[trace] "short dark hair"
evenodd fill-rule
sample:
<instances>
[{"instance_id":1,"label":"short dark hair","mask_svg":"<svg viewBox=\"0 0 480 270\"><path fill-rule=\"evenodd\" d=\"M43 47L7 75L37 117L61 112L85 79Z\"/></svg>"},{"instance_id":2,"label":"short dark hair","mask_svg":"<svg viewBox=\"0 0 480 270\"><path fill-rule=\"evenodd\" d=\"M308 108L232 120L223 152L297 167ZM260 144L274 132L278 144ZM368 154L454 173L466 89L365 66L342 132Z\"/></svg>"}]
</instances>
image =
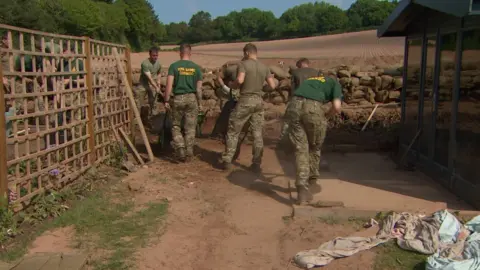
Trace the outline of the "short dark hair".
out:
<instances>
[{"instance_id":1,"label":"short dark hair","mask_svg":"<svg viewBox=\"0 0 480 270\"><path fill-rule=\"evenodd\" d=\"M158 53L160 51L159 47L155 46L151 47L149 50L149 54L154 53Z\"/></svg>"},{"instance_id":2,"label":"short dark hair","mask_svg":"<svg viewBox=\"0 0 480 270\"><path fill-rule=\"evenodd\" d=\"M248 43L244 46L243 51L245 53L252 53L256 54L257 53L257 49L256 45L255 45L252 43Z\"/></svg>"},{"instance_id":3,"label":"short dark hair","mask_svg":"<svg viewBox=\"0 0 480 270\"><path fill-rule=\"evenodd\" d=\"M300 68L303 65L301 64L305 64L309 65L310 63L309 59L307 58L301 58L297 61L296 65L298 65L296 66Z\"/></svg>"},{"instance_id":4,"label":"short dark hair","mask_svg":"<svg viewBox=\"0 0 480 270\"><path fill-rule=\"evenodd\" d=\"M179 48L180 53L184 54L185 53L190 52L192 49L190 44L181 44Z\"/></svg>"}]
</instances>

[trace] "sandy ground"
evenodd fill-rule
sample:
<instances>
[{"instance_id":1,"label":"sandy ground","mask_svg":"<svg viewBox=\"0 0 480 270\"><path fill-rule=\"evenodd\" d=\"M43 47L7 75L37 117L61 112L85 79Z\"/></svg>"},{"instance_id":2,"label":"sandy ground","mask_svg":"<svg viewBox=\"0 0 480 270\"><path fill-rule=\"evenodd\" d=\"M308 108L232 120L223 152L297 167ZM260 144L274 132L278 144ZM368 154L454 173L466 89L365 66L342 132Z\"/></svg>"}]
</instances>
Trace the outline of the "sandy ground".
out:
<instances>
[{"instance_id":1,"label":"sandy ground","mask_svg":"<svg viewBox=\"0 0 480 270\"><path fill-rule=\"evenodd\" d=\"M286 65L292 65L299 57L307 57L313 60L313 67L326 68L337 66L342 64L351 65L376 65L384 67L396 66L402 63L404 50L404 38L384 38L380 39L376 37L376 31L364 31L360 32L295 39L255 42L259 50L259 57L268 64L275 64L279 61L284 61ZM229 44L219 44L203 45L194 47L194 51L193 60L204 67L213 68L218 67L227 61L242 58L242 49L245 43L231 43ZM179 58L178 53L174 52L161 52L160 59L163 65L167 66ZM148 57L148 53L137 53L132 55L132 67L139 67L141 61ZM165 46L165 48L171 48L171 46Z\"/></svg>"}]
</instances>

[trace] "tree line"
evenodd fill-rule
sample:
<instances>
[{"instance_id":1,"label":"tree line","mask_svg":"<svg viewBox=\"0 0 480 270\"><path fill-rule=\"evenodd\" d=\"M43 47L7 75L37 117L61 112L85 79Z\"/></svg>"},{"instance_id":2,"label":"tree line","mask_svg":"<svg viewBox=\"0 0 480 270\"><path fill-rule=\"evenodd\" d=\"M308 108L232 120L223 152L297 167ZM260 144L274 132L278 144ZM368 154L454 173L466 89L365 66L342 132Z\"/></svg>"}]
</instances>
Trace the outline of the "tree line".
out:
<instances>
[{"instance_id":1,"label":"tree line","mask_svg":"<svg viewBox=\"0 0 480 270\"><path fill-rule=\"evenodd\" d=\"M285 38L303 37L329 33L337 33L367 29L381 25L397 5L399 1L375 0L358 0L347 10L343 10L333 5L323 2L308 3L295 6L287 10L278 18L270 11L265 11L255 8L249 8L231 12L226 15L213 18L209 12L201 11L194 14L188 22L182 22L163 24L155 12L152 5L146 0L0 0L0 23L49 32L79 36L86 36L107 41L119 43L127 43L136 51L144 50L153 44L177 44L181 42L197 43L204 42L220 42L266 40Z\"/></svg>"}]
</instances>

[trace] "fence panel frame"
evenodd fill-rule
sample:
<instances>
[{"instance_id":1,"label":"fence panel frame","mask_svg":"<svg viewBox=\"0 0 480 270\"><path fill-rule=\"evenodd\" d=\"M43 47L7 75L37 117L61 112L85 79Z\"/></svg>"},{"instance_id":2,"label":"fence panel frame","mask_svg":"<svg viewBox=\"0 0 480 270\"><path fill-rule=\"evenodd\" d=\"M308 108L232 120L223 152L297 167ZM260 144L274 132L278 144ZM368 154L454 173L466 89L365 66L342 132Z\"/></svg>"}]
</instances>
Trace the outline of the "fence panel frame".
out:
<instances>
[{"instance_id":1,"label":"fence panel frame","mask_svg":"<svg viewBox=\"0 0 480 270\"><path fill-rule=\"evenodd\" d=\"M0 134L0 153L6 153L0 156L0 198L7 198L12 193L19 195L15 201L14 209L18 211L29 205L32 198L56 186L41 178L47 177L53 167L64 166L66 171L58 181L59 189L69 184L89 169L108 159L112 154L108 151L101 157L97 155L98 148L111 148L115 142L112 128L126 127L125 131L132 136L135 128L132 111L125 94L125 83L131 84L131 68L130 51L126 46L82 37L54 34L0 24L0 30L7 31L8 45L1 48L2 60L8 56L8 70L4 70L3 62L0 68L0 77L8 77L9 83L5 88L2 79L0 83L0 102L4 112L6 108L6 101L18 99L26 105L28 99L33 99L35 103L33 113L29 113L30 109L25 106L22 114L10 116L5 113L0 116L0 125L6 126L7 121L19 121L24 119L25 135L15 135L11 140L14 145L27 144L25 153L19 154L17 150L14 158L8 162L8 139L6 131ZM96 91L95 72L101 72L94 67L95 53L91 50L93 45L101 46L103 51L99 59L110 63L106 70L114 75L106 79L106 88ZM129 82L120 82L114 73L117 67L111 64L116 61L112 55L112 48L116 48L120 51ZM94 127L96 122L105 118L116 119L108 127L109 131L103 136L104 140L100 146L96 141L97 135L102 132ZM99 114L95 109L98 102L96 94L109 94L113 96L109 102L109 108ZM60 78L70 86L68 90L55 88L56 78ZM39 71L34 67L32 71L25 70L25 57L33 58L31 66L39 66ZM33 92L29 92L25 83L25 76L33 76ZM27 162L27 172L19 178L18 167L21 162ZM22 82L22 93L17 93L17 89L10 87L19 77ZM48 148L51 131L57 136L56 147ZM64 160L57 159L50 165L50 155L58 155L59 151L65 153ZM15 164L17 173L13 177L9 175L8 163ZM30 141L36 141L39 148L32 153L30 147ZM65 106L65 96L72 98L72 103L85 103ZM37 100L47 101L46 108L38 109ZM59 143L57 134L62 132L66 135L63 143ZM32 119L36 122L35 132L29 132ZM27 195L21 195L20 189L24 189L25 185L29 185ZM39 182L36 192L32 192L33 181ZM59 127L57 118L63 115L64 122ZM15 61L20 61L21 69L14 69ZM68 124L65 115L67 111L72 112ZM49 128L51 119L55 120L54 128ZM46 63L51 67L61 67L51 70L46 68ZM15 49L17 40L21 49ZM42 116L42 125L37 124ZM36 165L29 164L36 159ZM15 185L15 188L9 189L9 185ZM49 109L51 101L54 109ZM17 123L13 129L16 134ZM10 94L4 94L10 88ZM65 46L70 49L65 53ZM42 86L37 86L36 79ZM79 114L80 121L75 120ZM48 85L51 79L53 86ZM69 68L64 72L64 66ZM72 132L68 138L67 132ZM57 54L57 47L61 48ZM76 88L72 90L72 83ZM26 43L27 49L23 48Z\"/></svg>"}]
</instances>

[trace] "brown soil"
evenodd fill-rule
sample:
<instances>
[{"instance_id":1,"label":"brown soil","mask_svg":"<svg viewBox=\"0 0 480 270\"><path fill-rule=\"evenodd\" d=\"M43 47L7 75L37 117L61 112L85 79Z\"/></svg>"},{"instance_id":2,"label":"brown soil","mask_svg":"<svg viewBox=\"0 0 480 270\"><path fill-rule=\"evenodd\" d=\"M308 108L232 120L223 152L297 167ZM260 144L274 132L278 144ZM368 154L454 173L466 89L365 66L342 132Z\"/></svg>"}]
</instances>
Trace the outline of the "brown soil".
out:
<instances>
[{"instance_id":1,"label":"brown soil","mask_svg":"<svg viewBox=\"0 0 480 270\"><path fill-rule=\"evenodd\" d=\"M131 175L128 181L139 181L145 185L145 192L136 198L139 203L167 198L171 203L166 227L158 232L158 237L153 238L149 246L138 251L137 255L138 269L188 269L285 269L294 255L299 251L316 248L322 243L338 236L351 235L356 229L346 225L329 225L316 221L300 220L290 221L291 203L287 182L276 182L269 184L260 180L258 176L248 171L244 167L249 165L250 147L244 145L237 169L229 174L214 168L211 164L215 164L224 146L218 142L204 139L199 141L197 160L190 164L174 164L160 159L148 168ZM327 269L352 269L351 264L354 260L357 269L370 269L373 262L374 253L366 253L347 259L332 262ZM279 169L272 150L266 148L262 165L264 175L274 175Z\"/></svg>"},{"instance_id":2,"label":"brown soil","mask_svg":"<svg viewBox=\"0 0 480 270\"><path fill-rule=\"evenodd\" d=\"M35 239L30 248L27 254L44 253L70 253L74 251L72 247L72 238L75 232L73 227L67 227L55 229L51 231L46 232L39 237Z\"/></svg>"},{"instance_id":3,"label":"brown soil","mask_svg":"<svg viewBox=\"0 0 480 270\"><path fill-rule=\"evenodd\" d=\"M376 36L376 31L363 31L359 32L295 39L255 42L259 50L259 57L268 64L276 64L280 61L284 61L285 65L292 65L300 57L307 57L313 60L311 66L319 68L329 68L340 65L357 65L361 66L370 65L375 65L383 67L397 66L403 62L404 44L404 38L386 38L378 39ZM228 44L216 44L196 46L194 47L192 59L203 67L214 68L218 67L230 60L240 59L242 56L242 49L245 43L230 43ZM167 66L178 59L178 52L162 52L159 57L163 65ZM132 65L134 68L139 67L140 63L148 57L148 53L132 54ZM172 47L166 46L165 50Z\"/></svg>"}]
</instances>

